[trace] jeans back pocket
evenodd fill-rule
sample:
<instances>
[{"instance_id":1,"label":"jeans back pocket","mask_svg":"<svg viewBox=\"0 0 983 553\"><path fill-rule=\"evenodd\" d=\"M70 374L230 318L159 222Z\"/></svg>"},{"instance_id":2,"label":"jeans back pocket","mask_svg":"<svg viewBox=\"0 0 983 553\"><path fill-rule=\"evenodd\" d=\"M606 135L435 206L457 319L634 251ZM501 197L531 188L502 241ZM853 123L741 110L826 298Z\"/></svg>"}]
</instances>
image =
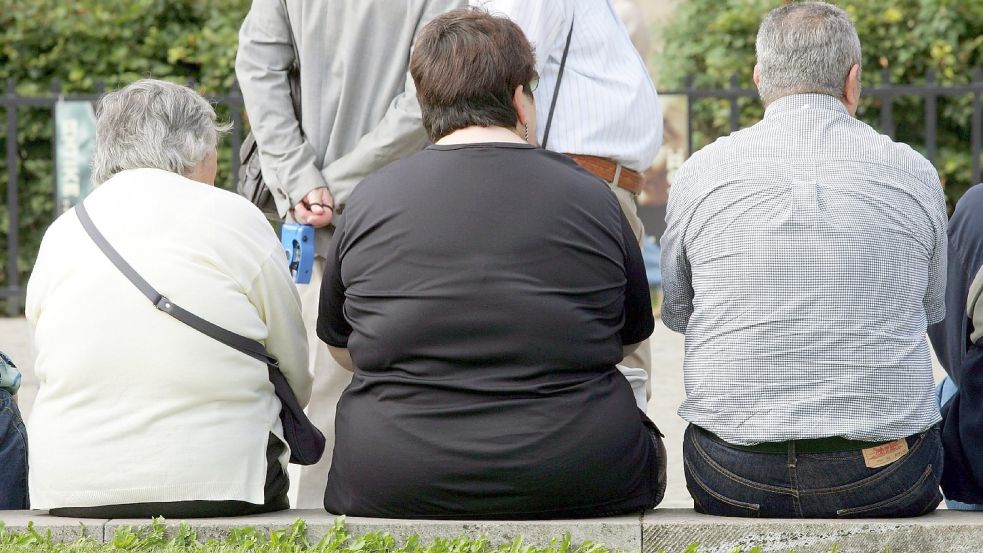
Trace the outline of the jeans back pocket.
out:
<instances>
[{"instance_id":1,"label":"jeans back pocket","mask_svg":"<svg viewBox=\"0 0 983 553\"><path fill-rule=\"evenodd\" d=\"M842 518L886 518L919 516L935 509L942 499L942 495L932 465L927 465L920 476L914 484L897 495L871 504L836 510L836 516Z\"/></svg>"}]
</instances>

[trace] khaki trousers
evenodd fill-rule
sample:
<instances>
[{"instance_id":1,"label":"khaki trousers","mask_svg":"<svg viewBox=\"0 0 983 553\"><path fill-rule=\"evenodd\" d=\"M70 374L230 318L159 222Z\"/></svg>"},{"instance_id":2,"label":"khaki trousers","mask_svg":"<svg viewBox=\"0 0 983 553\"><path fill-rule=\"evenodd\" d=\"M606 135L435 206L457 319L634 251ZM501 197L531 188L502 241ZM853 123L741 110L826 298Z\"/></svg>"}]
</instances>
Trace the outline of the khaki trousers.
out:
<instances>
[{"instance_id":1,"label":"khaki trousers","mask_svg":"<svg viewBox=\"0 0 983 553\"><path fill-rule=\"evenodd\" d=\"M641 248L644 237L644 231L643 224L637 213L637 206L634 194L609 182L611 187L617 198L624 214ZM651 363L650 340L647 339L640 343L635 351L623 359L620 364L628 367L644 369L648 377L646 384L646 398L651 399Z\"/></svg>"},{"instance_id":2,"label":"khaki trousers","mask_svg":"<svg viewBox=\"0 0 983 553\"><path fill-rule=\"evenodd\" d=\"M310 352L310 370L314 376L311 401L307 409L308 417L323 433L326 439L325 454L317 464L299 468L299 478L295 477L297 468L293 470L291 481L297 483L297 491L291 490L291 497L297 497L293 507L303 509L322 509L328 474L332 458L335 438L335 417L337 404L341 394L351 382L352 373L339 365L330 354L326 345L316 334L320 291L325 259L317 256L313 268L311 282L305 285L297 285L302 304L302 311Z\"/></svg>"}]
</instances>

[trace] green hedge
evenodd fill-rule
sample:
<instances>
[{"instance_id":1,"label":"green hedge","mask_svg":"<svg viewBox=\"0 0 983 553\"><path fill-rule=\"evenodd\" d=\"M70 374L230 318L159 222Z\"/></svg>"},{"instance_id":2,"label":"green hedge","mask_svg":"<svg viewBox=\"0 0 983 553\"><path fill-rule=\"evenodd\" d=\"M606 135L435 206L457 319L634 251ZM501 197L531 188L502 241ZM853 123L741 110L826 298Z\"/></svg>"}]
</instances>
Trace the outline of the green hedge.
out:
<instances>
[{"instance_id":1,"label":"green hedge","mask_svg":"<svg viewBox=\"0 0 983 553\"><path fill-rule=\"evenodd\" d=\"M93 93L100 80L111 90L146 76L186 83L193 78L202 94L226 94L232 85L238 28L249 7L250 0L74 0L0 0L0 82L15 78L19 95L47 95L54 79L59 80L65 93ZM20 283L25 283L34 261L43 232L53 218L54 207L51 153L52 115L48 108L19 108L18 146L19 256ZM6 132L0 136L0 288L8 285L6 271L6 244L8 221L6 201L7 172L6 157ZM220 147L219 184L229 183L229 150L227 142Z\"/></svg>"},{"instance_id":2,"label":"green hedge","mask_svg":"<svg viewBox=\"0 0 983 553\"><path fill-rule=\"evenodd\" d=\"M855 22L864 52L862 80L867 87L881 84L881 69L887 67L893 84L923 84L927 69L936 70L938 82L964 84L970 81L973 68L983 65L983 2L962 0L835 0L836 4L848 11ZM685 0L677 8L672 21L662 30L666 48L658 61L661 88L666 90L683 86L686 75L693 75L698 88L726 88L736 72L741 87L753 88L751 76L755 58L754 43L758 25L768 11L788 2L781 0ZM970 94L950 99L939 99L938 154L935 163L943 180L950 203L958 199L971 184L970 124L972 111ZM698 148L729 132L729 105L727 101L708 100L695 103L694 148ZM898 140L908 143L924 152L924 104L922 98L898 98L893 105ZM741 100L741 126L752 124L762 117L762 109L757 99ZM878 128L880 102L867 97L858 113L859 117Z\"/></svg>"}]
</instances>

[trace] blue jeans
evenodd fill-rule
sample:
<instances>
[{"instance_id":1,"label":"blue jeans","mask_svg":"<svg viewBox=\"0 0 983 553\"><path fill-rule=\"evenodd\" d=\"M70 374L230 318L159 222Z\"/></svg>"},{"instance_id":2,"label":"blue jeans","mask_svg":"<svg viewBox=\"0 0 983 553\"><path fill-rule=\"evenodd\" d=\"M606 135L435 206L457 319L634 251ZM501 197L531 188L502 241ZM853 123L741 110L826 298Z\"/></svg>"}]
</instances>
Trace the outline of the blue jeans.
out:
<instances>
[{"instance_id":1,"label":"blue jeans","mask_svg":"<svg viewBox=\"0 0 983 553\"><path fill-rule=\"evenodd\" d=\"M697 512L722 516L776 518L842 518L919 516L935 510L942 498L939 486L942 458L940 431L937 426L921 434L908 438L909 452L889 465L872 469L866 466L862 452L858 450L824 453L797 453L793 443L786 453L762 453L745 451L726 444L691 424L685 432L683 453L686 482Z\"/></svg>"},{"instance_id":2,"label":"blue jeans","mask_svg":"<svg viewBox=\"0 0 983 553\"><path fill-rule=\"evenodd\" d=\"M27 476L28 478L27 437L26 430L18 408L9 392L0 388L0 510L17 509L29 509Z\"/></svg>"},{"instance_id":3,"label":"blue jeans","mask_svg":"<svg viewBox=\"0 0 983 553\"><path fill-rule=\"evenodd\" d=\"M958 393L958 388L954 382L949 377L945 377L943 381L937 386L937 395L938 405L940 409ZM946 504L947 508L953 510L976 511L983 511L983 505L966 503L950 500L946 500Z\"/></svg>"}]
</instances>

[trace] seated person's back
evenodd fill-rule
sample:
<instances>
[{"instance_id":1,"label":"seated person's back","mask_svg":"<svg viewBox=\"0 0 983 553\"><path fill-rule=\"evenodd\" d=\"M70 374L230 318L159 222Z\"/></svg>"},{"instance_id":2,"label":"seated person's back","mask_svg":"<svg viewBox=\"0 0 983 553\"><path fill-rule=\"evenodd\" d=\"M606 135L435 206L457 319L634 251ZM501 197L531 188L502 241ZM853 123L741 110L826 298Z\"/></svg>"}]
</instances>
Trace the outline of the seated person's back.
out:
<instances>
[{"instance_id":1,"label":"seated person's back","mask_svg":"<svg viewBox=\"0 0 983 553\"><path fill-rule=\"evenodd\" d=\"M26 314L35 331L39 390L29 423L31 447L31 492L35 506L68 516L203 516L230 515L286 508L285 450L279 418L280 403L273 394L266 366L157 310L96 246L73 211L62 215L47 231L28 288ZM311 387L298 300L279 241L260 212L239 196L207 185L214 179L215 116L207 102L189 89L155 81L142 81L106 97L100 110L95 174L100 185L85 201L87 212L106 239L141 276L171 300L203 318L236 333L265 342L303 404ZM183 163L190 169L182 172L153 166L153 154L181 140L202 140L206 158ZM154 124L169 134L158 146L139 142Z\"/></svg>"},{"instance_id":2,"label":"seated person's back","mask_svg":"<svg viewBox=\"0 0 983 553\"><path fill-rule=\"evenodd\" d=\"M759 30L756 78L767 109L763 121L700 150L676 172L663 241L664 323L686 335L685 379L687 396L678 413L692 425L685 442L689 484L698 509L716 514L776 516L885 516L922 513L938 503L937 421L926 326L944 317L945 205L937 174L929 162L905 145L895 143L853 117L859 97L859 42L846 14L826 4L802 3L772 11ZM798 439L799 453L854 455L885 442L894 450L919 449L921 457L910 462L915 480L932 464L936 472L904 502L866 509L897 490L887 484L850 495L846 489L876 472L888 458L837 471L826 480L818 474L787 475L788 449ZM713 451L701 457L701 443L737 451L724 466L757 485L727 487L735 475L722 476L703 461L715 459ZM825 81L800 63L810 54L841 73ZM771 458L776 472L766 473Z\"/></svg>"},{"instance_id":3,"label":"seated person's back","mask_svg":"<svg viewBox=\"0 0 983 553\"><path fill-rule=\"evenodd\" d=\"M904 144L896 144L850 116L836 99L821 95L805 95L781 99L769 107L763 122L704 148L683 168L673 207L685 229L685 251L694 293L690 306L667 284L663 321L671 328L687 333L686 369L689 391L680 411L688 420L705 424L724 438L746 443L822 437L830 432L858 439L878 438L937 421L929 347L925 336L926 324L940 319L944 313L945 237L944 202L936 174L929 163Z\"/></svg>"},{"instance_id":4,"label":"seated person's back","mask_svg":"<svg viewBox=\"0 0 983 553\"><path fill-rule=\"evenodd\" d=\"M623 345L639 343L651 333L654 321L638 246L611 190L564 156L534 148L504 125L433 132L431 90L439 84L417 65L419 58L433 55L442 30L456 25L462 34L491 25L526 42L514 23L479 12L459 11L437 18L421 34L414 57L414 73L427 127L437 144L364 180L352 195L332 244L322 291L319 334L331 347L350 348L356 367L352 383L342 396L337 413L336 444L324 502L329 512L367 516L451 518L541 518L590 516L639 510L656 505L664 492L657 438L636 405L629 384L615 367L624 355ZM530 75L499 87L516 93L531 111L532 98L522 91Z\"/></svg>"}]
</instances>

